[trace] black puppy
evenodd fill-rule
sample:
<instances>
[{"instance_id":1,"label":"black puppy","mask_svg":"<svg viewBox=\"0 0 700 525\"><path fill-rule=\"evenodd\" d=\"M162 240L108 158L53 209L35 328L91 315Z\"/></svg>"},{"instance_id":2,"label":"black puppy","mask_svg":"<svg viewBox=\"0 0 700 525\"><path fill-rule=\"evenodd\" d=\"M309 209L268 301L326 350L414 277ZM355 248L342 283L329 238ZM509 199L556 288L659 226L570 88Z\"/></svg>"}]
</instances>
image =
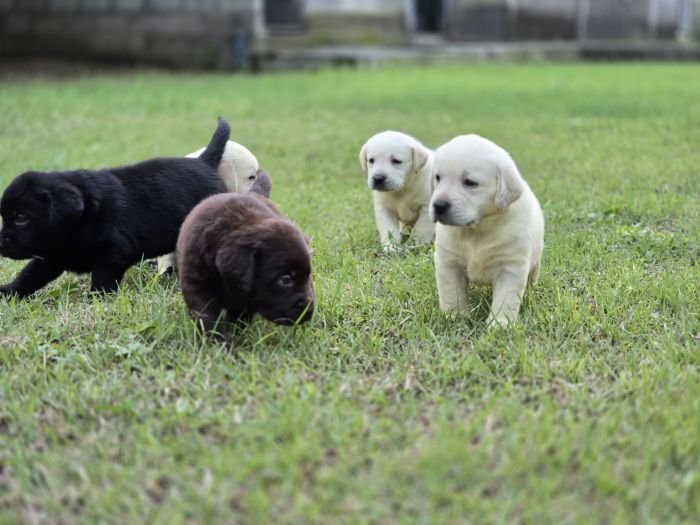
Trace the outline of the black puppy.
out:
<instances>
[{"instance_id":1,"label":"black puppy","mask_svg":"<svg viewBox=\"0 0 700 525\"><path fill-rule=\"evenodd\" d=\"M227 190L216 170L230 135L230 126L222 118L207 148L199 158L156 158L130 166L92 171L85 170L47 173L27 172L20 175L7 187L0 201L0 214L3 220L3 228L0 232L0 255L14 259L32 259L12 282L0 287L0 295L28 296L66 271L92 274L91 291L114 291L128 268L143 259L162 255L174 251L180 226L189 212L204 198Z\"/></svg>"}]
</instances>

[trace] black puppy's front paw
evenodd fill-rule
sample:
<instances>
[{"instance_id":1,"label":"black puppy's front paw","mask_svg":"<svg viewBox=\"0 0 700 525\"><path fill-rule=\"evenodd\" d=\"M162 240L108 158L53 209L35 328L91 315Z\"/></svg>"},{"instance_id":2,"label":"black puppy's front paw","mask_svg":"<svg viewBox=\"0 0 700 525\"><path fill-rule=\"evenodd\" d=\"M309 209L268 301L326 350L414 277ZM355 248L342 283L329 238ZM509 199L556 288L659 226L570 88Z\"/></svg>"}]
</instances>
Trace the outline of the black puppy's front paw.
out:
<instances>
[{"instance_id":1,"label":"black puppy's front paw","mask_svg":"<svg viewBox=\"0 0 700 525\"><path fill-rule=\"evenodd\" d=\"M90 291L93 293L112 293L117 291L120 282L126 269L118 268L95 268L92 273L92 279Z\"/></svg>"}]
</instances>

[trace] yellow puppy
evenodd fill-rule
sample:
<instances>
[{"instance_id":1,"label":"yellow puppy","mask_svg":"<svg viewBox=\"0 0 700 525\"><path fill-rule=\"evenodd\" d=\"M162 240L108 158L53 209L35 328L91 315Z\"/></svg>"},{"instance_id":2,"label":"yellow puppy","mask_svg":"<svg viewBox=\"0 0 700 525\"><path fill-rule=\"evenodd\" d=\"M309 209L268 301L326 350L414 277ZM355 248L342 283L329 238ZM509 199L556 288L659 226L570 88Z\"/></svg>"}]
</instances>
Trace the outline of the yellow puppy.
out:
<instances>
[{"instance_id":1,"label":"yellow puppy","mask_svg":"<svg viewBox=\"0 0 700 525\"><path fill-rule=\"evenodd\" d=\"M469 281L492 284L493 294L489 323L505 324L516 319L528 280L534 285L539 274L544 234L544 219L538 200L520 174L514 162L507 152L494 143L477 135L458 136L436 150L433 168L434 189L430 205L431 219L437 222L436 231L435 267L440 306L443 310L454 313L462 311L467 307L467 286Z\"/></svg>"}]
</instances>

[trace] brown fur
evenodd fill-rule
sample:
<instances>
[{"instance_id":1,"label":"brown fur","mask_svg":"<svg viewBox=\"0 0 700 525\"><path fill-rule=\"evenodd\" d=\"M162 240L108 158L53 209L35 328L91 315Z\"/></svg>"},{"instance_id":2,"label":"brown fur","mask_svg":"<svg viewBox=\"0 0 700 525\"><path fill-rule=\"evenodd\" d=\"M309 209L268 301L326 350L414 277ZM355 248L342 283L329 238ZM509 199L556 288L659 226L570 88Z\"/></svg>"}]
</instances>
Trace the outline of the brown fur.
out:
<instances>
[{"instance_id":1,"label":"brown fur","mask_svg":"<svg viewBox=\"0 0 700 525\"><path fill-rule=\"evenodd\" d=\"M249 320L256 312L281 325L310 320L314 307L314 295L311 277L310 253L304 235L264 197L254 191L246 194L220 194L204 200L189 214L181 229L177 244L177 252L180 283L184 298L191 315L200 322L205 331L214 330L219 322L230 323ZM269 194L269 189L260 192Z\"/></svg>"}]
</instances>

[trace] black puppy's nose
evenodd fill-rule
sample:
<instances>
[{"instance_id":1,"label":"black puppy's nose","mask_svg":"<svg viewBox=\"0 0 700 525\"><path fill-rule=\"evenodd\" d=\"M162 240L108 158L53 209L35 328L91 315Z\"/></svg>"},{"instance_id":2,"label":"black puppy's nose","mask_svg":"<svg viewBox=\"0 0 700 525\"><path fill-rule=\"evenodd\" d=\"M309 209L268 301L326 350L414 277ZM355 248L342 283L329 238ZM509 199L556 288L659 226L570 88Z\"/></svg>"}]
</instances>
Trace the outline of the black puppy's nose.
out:
<instances>
[{"instance_id":1,"label":"black puppy's nose","mask_svg":"<svg viewBox=\"0 0 700 525\"><path fill-rule=\"evenodd\" d=\"M384 183L387 177L386 175L382 174L374 174L372 178L374 183L376 184L380 184Z\"/></svg>"},{"instance_id":2,"label":"black puppy's nose","mask_svg":"<svg viewBox=\"0 0 700 525\"><path fill-rule=\"evenodd\" d=\"M450 207L451 205L448 201L440 200L435 200L433 203L433 209L436 215L441 215L445 213Z\"/></svg>"}]
</instances>

